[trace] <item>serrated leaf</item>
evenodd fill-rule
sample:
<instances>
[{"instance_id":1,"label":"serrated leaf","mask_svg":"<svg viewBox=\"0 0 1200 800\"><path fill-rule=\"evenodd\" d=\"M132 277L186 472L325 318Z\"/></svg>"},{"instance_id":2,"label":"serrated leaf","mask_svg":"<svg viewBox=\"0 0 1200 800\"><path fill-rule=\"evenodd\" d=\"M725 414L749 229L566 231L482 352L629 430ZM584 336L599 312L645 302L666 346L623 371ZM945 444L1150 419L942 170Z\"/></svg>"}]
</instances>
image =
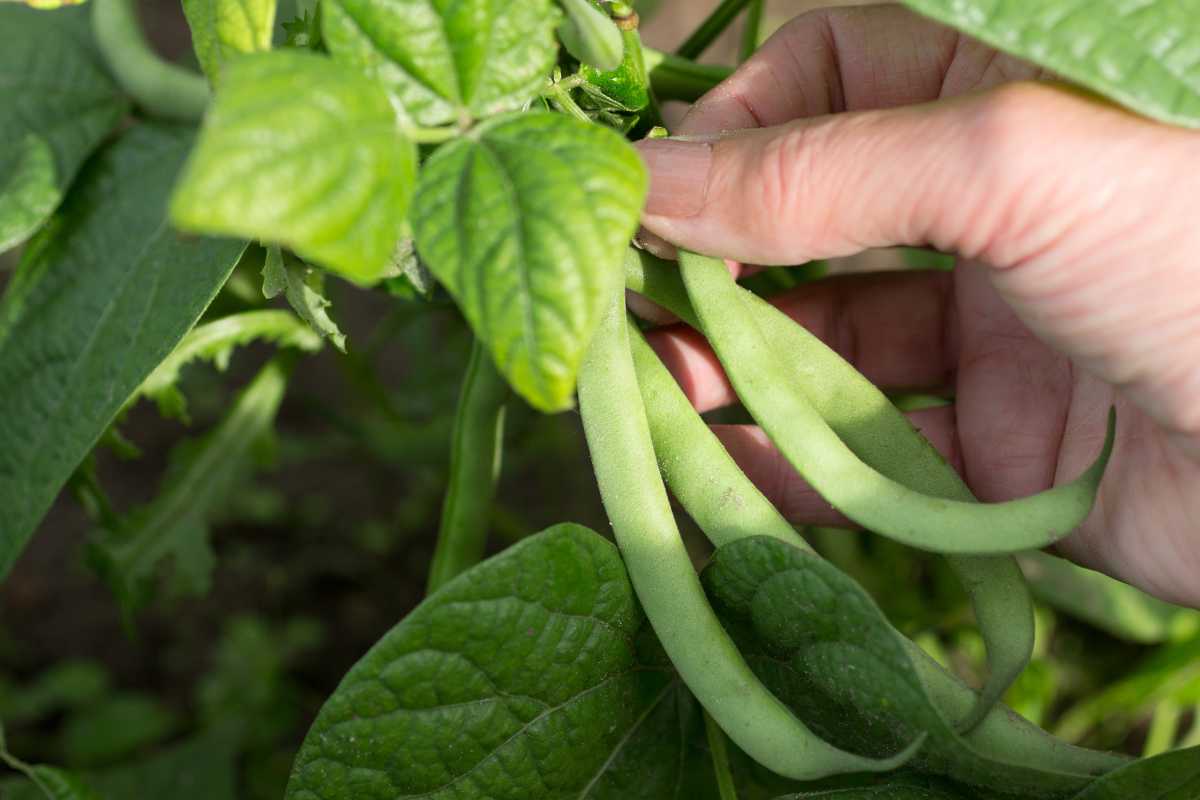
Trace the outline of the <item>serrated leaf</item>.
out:
<instances>
[{"instance_id":1,"label":"serrated leaf","mask_svg":"<svg viewBox=\"0 0 1200 800\"><path fill-rule=\"evenodd\" d=\"M763 681L823 737L837 745L874 755L924 732L928 739L911 768L985 790L998 788L1027 797L1063 798L1073 795L1100 774L1121 764L1120 758L1080 750L1045 736L1039 741L1025 733L1002 740L995 733L1007 711L997 708L966 736L959 736L950 721L962 712L947 706L948 696L935 696L912 652L861 587L823 559L774 539L756 536L721 547L703 575L704 584L725 624L742 631L740 646ZM970 706L971 695L952 704Z\"/></svg>"},{"instance_id":2,"label":"serrated leaf","mask_svg":"<svg viewBox=\"0 0 1200 800\"><path fill-rule=\"evenodd\" d=\"M193 138L190 130L145 125L133 128L89 163L54 222L30 243L0 305L0 463L0 579L7 573L55 496L104 431L127 398L188 331L228 277L244 248L244 243L180 237L165 223L166 195Z\"/></svg>"},{"instance_id":3,"label":"serrated leaf","mask_svg":"<svg viewBox=\"0 0 1200 800\"><path fill-rule=\"evenodd\" d=\"M300 255L359 282L370 283L383 276L402 231L416 172L416 149L397 129L395 113L383 90L371 80L322 56L295 49L245 56L228 65L194 151L171 202L171 220L184 229L252 238L284 245Z\"/></svg>"},{"instance_id":4,"label":"serrated leaf","mask_svg":"<svg viewBox=\"0 0 1200 800\"><path fill-rule=\"evenodd\" d=\"M0 253L22 242L39 228L58 206L83 162L115 127L129 108L115 83L109 78L93 45L86 10L65 10L50 14L12 5L0 5L0 85L4 99L0 106Z\"/></svg>"},{"instance_id":5,"label":"serrated leaf","mask_svg":"<svg viewBox=\"0 0 1200 800\"><path fill-rule=\"evenodd\" d=\"M1166 753L1148 759L1144 759L1108 774L1077 795L1073 800L1193 800L1200 796L1200 746Z\"/></svg>"},{"instance_id":6,"label":"serrated leaf","mask_svg":"<svg viewBox=\"0 0 1200 800\"><path fill-rule=\"evenodd\" d=\"M183 593L204 594L208 589L215 560L210 548L208 526L211 518L228 505L231 494L239 488L251 463L254 445L269 433L286 387L288 370L278 359L267 364L241 393L220 423L201 439L180 445L158 495L146 506L129 515L118 530L104 529L96 532L91 545L92 560L128 615L135 613L150 597L160 564L170 557L175 573L174 586Z\"/></svg>"},{"instance_id":7,"label":"serrated leaf","mask_svg":"<svg viewBox=\"0 0 1200 800\"><path fill-rule=\"evenodd\" d=\"M1044 67L1065 78L1107 96L1143 114L1170 122L1196 127L1200 125L1200 8L1199 0L903 0L909 7L1010 53Z\"/></svg>"},{"instance_id":8,"label":"serrated leaf","mask_svg":"<svg viewBox=\"0 0 1200 800\"><path fill-rule=\"evenodd\" d=\"M431 126L487 117L520 107L540 90L555 61L558 46L554 34L560 15L550 0L526 0L511 3L492 0L330 0L323 5L323 41L335 59L379 78L414 125Z\"/></svg>"},{"instance_id":9,"label":"serrated leaf","mask_svg":"<svg viewBox=\"0 0 1200 800\"><path fill-rule=\"evenodd\" d=\"M291 256L285 256L277 246L268 247L263 270L263 294L269 300L283 293L293 309L319 337L328 338L338 350L345 352L346 338L328 312L331 303L325 295L322 274Z\"/></svg>"},{"instance_id":10,"label":"serrated leaf","mask_svg":"<svg viewBox=\"0 0 1200 800\"><path fill-rule=\"evenodd\" d=\"M319 714L297 756L286 797L290 800L329 798L384 800L416 795L430 799L533 800L562 797L683 799L691 781L707 782L710 771L682 769L696 734L699 713L655 648L639 646L644 623L616 547L589 530L570 524L555 526L512 547L447 583L387 634L352 668Z\"/></svg>"},{"instance_id":11,"label":"serrated leaf","mask_svg":"<svg viewBox=\"0 0 1200 800\"><path fill-rule=\"evenodd\" d=\"M222 73L227 63L241 54L270 51L276 11L276 0L183 0L183 9L191 30L193 46L202 69L214 86L219 85Z\"/></svg>"},{"instance_id":12,"label":"serrated leaf","mask_svg":"<svg viewBox=\"0 0 1200 800\"><path fill-rule=\"evenodd\" d=\"M621 277L625 246L635 231L646 191L645 169L633 148L613 131L554 113L525 113L498 118L478 126L471 134L441 147L423 168L411 219L420 256L457 301L478 337L487 343L499 368L516 390L541 411L569 409L581 358Z\"/></svg>"},{"instance_id":13,"label":"serrated leaf","mask_svg":"<svg viewBox=\"0 0 1200 800\"><path fill-rule=\"evenodd\" d=\"M590 0L559 0L567 16L558 28L559 38L570 53L581 62L602 71L614 70L621 65L624 54L624 43L621 31L609 15Z\"/></svg>"},{"instance_id":14,"label":"serrated leaf","mask_svg":"<svg viewBox=\"0 0 1200 800\"><path fill-rule=\"evenodd\" d=\"M171 354L158 365L125 404L131 405L142 396L158 402L160 412L165 416L186 419L186 404L177 386L182 368L193 361L202 360L211 362L220 370L224 371L234 348L256 341L270 342L281 348L295 348L304 352L317 352L321 347L321 339L309 326L292 313L281 310L258 310L230 315L198 326L188 333Z\"/></svg>"}]
</instances>

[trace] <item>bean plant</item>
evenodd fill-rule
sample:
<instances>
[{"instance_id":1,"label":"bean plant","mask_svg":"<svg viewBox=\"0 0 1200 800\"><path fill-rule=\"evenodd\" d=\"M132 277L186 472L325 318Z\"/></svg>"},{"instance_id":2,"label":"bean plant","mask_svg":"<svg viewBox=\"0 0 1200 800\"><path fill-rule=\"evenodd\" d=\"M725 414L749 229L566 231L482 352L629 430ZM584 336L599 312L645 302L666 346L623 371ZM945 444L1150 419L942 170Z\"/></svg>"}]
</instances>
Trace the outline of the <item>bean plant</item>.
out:
<instances>
[{"instance_id":1,"label":"bean plant","mask_svg":"<svg viewBox=\"0 0 1200 800\"><path fill-rule=\"evenodd\" d=\"M148 46L130 0L96 0L75 9L0 5L0 250L23 248L0 306L0 577L8 573L54 499L95 446L119 439L112 423L145 399L170 416L187 414L178 376L192 360L227 361L233 347L264 340L278 350L139 512L103 526L90 544L90 559L130 617L149 600L159 564L171 557L182 579L203 590L214 559L202 510L235 492L256 441L270 430L296 364L323 347L351 348L329 310L328 279L417 301L449 296L475 335L454 424L448 482L426 599L363 655L321 709L293 763L287 800L434 798L1076 798L1200 798L1200 748L1135 760L1062 742L1001 703L1035 648L1034 605L1018 560L1072 532L1090 512L1112 450L1115 418L1093 464L1068 484L1007 503L981 503L892 401L824 343L732 277L718 254L681 253L673 264L633 246L648 178L631 140L664 135L662 103L695 100L731 71L694 61L739 14L748 14L742 57L758 45L762 0L727 0L672 54L643 45L635 8L608 0L318 0L288 20L272 0L182 0L201 74L163 60ZM625 309L627 289L646 296L707 337L745 408L799 473L837 510L861 528L946 559L970 598L989 666L983 685L970 686L894 627L865 589L818 554L746 477L694 409ZM1200 5L1194 0L905 0L910 7L1138 112L1172 124L1200 125ZM559 524L483 560L508 408L519 402L550 415L578 409L613 540L573 523ZM0 743L1 757L51 799L104 797L77 774L17 760ZM275 306L223 315L205 309L250 263ZM699 572L683 542L668 491L716 548Z\"/></svg>"}]
</instances>

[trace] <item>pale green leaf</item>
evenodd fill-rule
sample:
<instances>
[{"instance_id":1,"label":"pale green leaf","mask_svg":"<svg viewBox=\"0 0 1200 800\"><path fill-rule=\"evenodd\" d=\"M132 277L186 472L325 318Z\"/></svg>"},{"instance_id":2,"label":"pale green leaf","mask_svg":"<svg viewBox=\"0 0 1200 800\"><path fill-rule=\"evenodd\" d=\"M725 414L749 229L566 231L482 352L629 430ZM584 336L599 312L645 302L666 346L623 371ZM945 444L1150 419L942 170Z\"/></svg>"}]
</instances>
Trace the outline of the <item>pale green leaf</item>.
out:
<instances>
[{"instance_id":1,"label":"pale green leaf","mask_svg":"<svg viewBox=\"0 0 1200 800\"><path fill-rule=\"evenodd\" d=\"M192 32L192 41L200 65L214 86L219 84L223 70L228 62L242 54L270 50L276 11L276 0L183 0L183 8Z\"/></svg>"},{"instance_id":2,"label":"pale green leaf","mask_svg":"<svg viewBox=\"0 0 1200 800\"><path fill-rule=\"evenodd\" d=\"M488 344L499 369L519 393L541 410L560 411L570 407L581 358L621 277L625 246L635 231L647 187L643 164L632 147L612 131L558 114L541 112L505 116L480 125L467 136L442 147L423 167L412 219L418 250L425 263L458 302L478 337Z\"/></svg>"},{"instance_id":3,"label":"pale green leaf","mask_svg":"<svg viewBox=\"0 0 1200 800\"><path fill-rule=\"evenodd\" d=\"M177 386L182 368L193 361L202 360L211 362L220 370L224 370L234 349L256 341L272 342L279 347L295 348L305 352L317 352L321 346L320 337L304 322L291 313L281 310L258 310L233 314L198 326L188 333L171 354L159 364L130 398L127 406L144 396L157 402L163 416L186 418L186 403Z\"/></svg>"},{"instance_id":4,"label":"pale green leaf","mask_svg":"<svg viewBox=\"0 0 1200 800\"><path fill-rule=\"evenodd\" d=\"M560 525L527 539L447 583L381 639L348 674L320 712L297 757L286 797L290 800L384 800L418 796L433 800L540 800L544 798L679 800L709 797L711 766L696 762L693 742L704 737L699 711L645 631L643 618L615 546L580 526Z\"/></svg>"},{"instance_id":5,"label":"pale green leaf","mask_svg":"<svg viewBox=\"0 0 1200 800\"><path fill-rule=\"evenodd\" d=\"M114 418L125 401L192 326L229 275L244 247L243 243L177 236L164 219L168 192L193 137L189 130L139 125L90 162L53 224L30 243L0 305L0 464L0 578L7 573L57 493Z\"/></svg>"},{"instance_id":6,"label":"pale green leaf","mask_svg":"<svg viewBox=\"0 0 1200 800\"><path fill-rule=\"evenodd\" d=\"M558 34L563 44L572 55L581 62L602 71L614 70L621 65L624 54L624 43L621 31L608 14L590 0L559 0L566 14L564 21L559 25Z\"/></svg>"},{"instance_id":7,"label":"pale green leaf","mask_svg":"<svg viewBox=\"0 0 1200 800\"><path fill-rule=\"evenodd\" d=\"M105 71L92 43L86 9L44 13L13 5L0 5L0 148L0 252L19 244L39 228L57 207L84 160L116 126L129 106Z\"/></svg>"},{"instance_id":8,"label":"pale green leaf","mask_svg":"<svg viewBox=\"0 0 1200 800\"><path fill-rule=\"evenodd\" d=\"M1044 67L1065 78L1107 96L1139 112L1169 122L1200 128L1200 0L903 0L909 7L965 32L1000 49Z\"/></svg>"},{"instance_id":9,"label":"pale green leaf","mask_svg":"<svg viewBox=\"0 0 1200 800\"><path fill-rule=\"evenodd\" d=\"M198 142L172 200L171 219L183 229L255 238L287 246L303 257L359 282L370 283L384 275L404 225L416 169L416 149L398 130L394 110L380 86L365 77L322 56L297 50L248 55L228 65Z\"/></svg>"},{"instance_id":10,"label":"pale green leaf","mask_svg":"<svg viewBox=\"0 0 1200 800\"><path fill-rule=\"evenodd\" d=\"M319 337L327 338L338 350L345 352L346 338L328 312L331 303L324 293L323 274L288 254L284 255L278 247L273 246L268 248L263 270L263 294L268 300L282 293L295 311Z\"/></svg>"},{"instance_id":11,"label":"pale green leaf","mask_svg":"<svg viewBox=\"0 0 1200 800\"><path fill-rule=\"evenodd\" d=\"M431 126L490 116L521 107L539 91L554 64L558 45L553 33L561 15L550 0L524 0L515 3L480 0L329 0L323 7L323 39L335 59L376 76L394 96L413 124Z\"/></svg>"},{"instance_id":12,"label":"pale green leaf","mask_svg":"<svg viewBox=\"0 0 1200 800\"><path fill-rule=\"evenodd\" d=\"M133 613L149 599L161 562L172 558L175 575L173 587L184 593L203 594L208 590L215 560L210 548L208 527L212 518L229 505L231 495L241 487L246 473L252 465L255 444L268 435L286 387L288 370L279 360L269 362L237 398L227 414L213 430L200 439L179 446L160 492L148 505L130 514L116 530L102 529L95 534L91 549L92 560L128 615Z\"/></svg>"}]
</instances>

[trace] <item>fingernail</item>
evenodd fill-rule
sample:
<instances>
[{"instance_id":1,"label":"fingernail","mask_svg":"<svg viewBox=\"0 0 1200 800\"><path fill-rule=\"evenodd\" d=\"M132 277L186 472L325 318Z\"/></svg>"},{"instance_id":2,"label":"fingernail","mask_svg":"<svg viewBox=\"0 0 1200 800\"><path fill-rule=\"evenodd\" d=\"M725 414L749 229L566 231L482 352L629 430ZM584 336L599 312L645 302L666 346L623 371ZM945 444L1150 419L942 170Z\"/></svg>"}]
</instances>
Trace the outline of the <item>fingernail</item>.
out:
<instances>
[{"instance_id":1,"label":"fingernail","mask_svg":"<svg viewBox=\"0 0 1200 800\"><path fill-rule=\"evenodd\" d=\"M712 158L712 142L669 138L637 142L637 147L649 171L650 183L645 212L650 215L681 218L693 216L700 212L704 205L708 174Z\"/></svg>"}]
</instances>

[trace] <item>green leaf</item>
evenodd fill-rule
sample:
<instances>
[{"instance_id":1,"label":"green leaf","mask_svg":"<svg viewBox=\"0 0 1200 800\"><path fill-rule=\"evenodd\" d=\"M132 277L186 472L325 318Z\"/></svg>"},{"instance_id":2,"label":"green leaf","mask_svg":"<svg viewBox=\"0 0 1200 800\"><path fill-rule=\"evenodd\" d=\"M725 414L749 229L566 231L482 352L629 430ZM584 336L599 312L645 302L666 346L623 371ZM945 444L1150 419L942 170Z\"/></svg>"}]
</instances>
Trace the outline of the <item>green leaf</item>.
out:
<instances>
[{"instance_id":1,"label":"green leaf","mask_svg":"<svg viewBox=\"0 0 1200 800\"><path fill-rule=\"evenodd\" d=\"M128 110L128 104L106 72L92 42L86 9L66 10L48 14L10 4L0 6L0 88L4 99L0 106L0 252L16 246L37 230L56 209L84 160L99 146Z\"/></svg>"},{"instance_id":2,"label":"green leaf","mask_svg":"<svg viewBox=\"0 0 1200 800\"><path fill-rule=\"evenodd\" d=\"M906 6L967 33L999 49L1028 60L1153 118L1194 127L1200 126L1200 55L1194 43L1200 35L1200 2L1193 0L998 0L905 0Z\"/></svg>"},{"instance_id":3,"label":"green leaf","mask_svg":"<svg viewBox=\"0 0 1200 800\"><path fill-rule=\"evenodd\" d=\"M263 294L269 300L283 293L293 309L319 337L328 338L338 350L345 352L345 336L327 311L331 303L324 294L323 274L289 255L285 257L279 247L271 246L267 250L263 271Z\"/></svg>"},{"instance_id":4,"label":"green leaf","mask_svg":"<svg viewBox=\"0 0 1200 800\"><path fill-rule=\"evenodd\" d=\"M0 465L0 579L7 573L57 493L102 434L129 396L184 336L225 281L243 249L244 243L178 237L165 221L166 196L193 137L186 129L139 125L91 162L51 226L30 243L0 305Z\"/></svg>"},{"instance_id":5,"label":"green leaf","mask_svg":"<svg viewBox=\"0 0 1200 800\"><path fill-rule=\"evenodd\" d=\"M554 34L560 15L550 0L525 0L509 3L486 0L330 0L323 5L323 41L335 59L377 78L393 94L413 125L432 126L491 116L520 107L538 92L554 64L558 46Z\"/></svg>"},{"instance_id":6,"label":"green leaf","mask_svg":"<svg viewBox=\"0 0 1200 800\"><path fill-rule=\"evenodd\" d=\"M778 798L774 800L986 800L991 797L1000 797L989 792L982 793L976 788L966 789L943 782L915 776L895 778L890 776L873 785L867 786L802 792Z\"/></svg>"},{"instance_id":7,"label":"green leaf","mask_svg":"<svg viewBox=\"0 0 1200 800\"><path fill-rule=\"evenodd\" d=\"M215 87L220 83L222 73L227 63L243 53L270 51L276 11L276 0L183 0L183 8L192 32L193 45L202 69Z\"/></svg>"},{"instance_id":8,"label":"green leaf","mask_svg":"<svg viewBox=\"0 0 1200 800\"><path fill-rule=\"evenodd\" d=\"M604 798L686 798L689 781L679 777L695 772L706 782L711 771L683 769L695 737L704 737L700 716L652 640L637 636L645 624L615 546L583 527L564 524L535 535L462 574L429 597L352 668L320 712L297 757L286 797L290 800L325 798L388 800L403 797L508 800L571 797Z\"/></svg>"},{"instance_id":9,"label":"green leaf","mask_svg":"<svg viewBox=\"0 0 1200 800\"><path fill-rule=\"evenodd\" d=\"M646 190L645 168L632 147L612 131L554 113L526 113L494 119L438 150L423 168L412 218L418 250L433 273L455 298L480 339L489 344L496 364L516 390L540 410L557 411L569 408L581 358L621 277L624 249L636 228Z\"/></svg>"},{"instance_id":10,"label":"green leaf","mask_svg":"<svg viewBox=\"0 0 1200 800\"><path fill-rule=\"evenodd\" d=\"M321 347L321 339L306 323L290 312L279 310L257 310L230 315L199 326L190 331L170 355L159 364L127 401L127 407L143 396L154 400L164 416L186 419L186 402L177 386L182 368L193 361L204 360L213 363L219 370L224 371L235 348L256 341L272 342L277 346L294 348L306 352L317 352Z\"/></svg>"},{"instance_id":11,"label":"green leaf","mask_svg":"<svg viewBox=\"0 0 1200 800\"><path fill-rule=\"evenodd\" d=\"M371 80L324 57L297 49L245 56L228 65L196 147L171 202L171 220L184 229L254 238L285 245L300 255L359 282L371 283L384 275L402 230L416 172L416 148L398 132L394 111L384 92Z\"/></svg>"},{"instance_id":12,"label":"green leaf","mask_svg":"<svg viewBox=\"0 0 1200 800\"><path fill-rule=\"evenodd\" d=\"M1165 753L1155 757L1138 761L1105 776L1077 795L1073 800L1192 800L1200 796L1200 747L1193 747L1188 749Z\"/></svg>"},{"instance_id":13,"label":"green leaf","mask_svg":"<svg viewBox=\"0 0 1200 800\"><path fill-rule=\"evenodd\" d=\"M1001 740L995 735L1007 712L997 708L966 736L958 736L951 721L958 718L963 701L935 694L915 657L869 596L856 583L821 558L774 539L756 536L721 547L702 577L717 610L732 629L740 630L741 648L760 677L819 734L838 746L875 753L888 752L924 731L928 737L912 768L984 789L1001 787L1024 797L1062 798L1082 789L1099 773L1121 763L1100 756L1089 769L1080 769L1082 751L1045 737L1038 742L1028 736Z\"/></svg>"},{"instance_id":14,"label":"green leaf","mask_svg":"<svg viewBox=\"0 0 1200 800\"><path fill-rule=\"evenodd\" d=\"M1042 552L1030 552L1019 557L1019 562L1035 595L1042 601L1059 610L1076 617L1118 638L1145 644L1156 644L1200 630L1200 612L1165 603L1125 583Z\"/></svg>"},{"instance_id":15,"label":"green leaf","mask_svg":"<svg viewBox=\"0 0 1200 800\"><path fill-rule=\"evenodd\" d=\"M579 61L602 71L614 70L621 65L624 54L624 43L620 29L607 13L599 8L590 0L559 0L567 16L558 28L558 35L566 49Z\"/></svg>"},{"instance_id":16,"label":"green leaf","mask_svg":"<svg viewBox=\"0 0 1200 800\"><path fill-rule=\"evenodd\" d=\"M208 537L209 520L228 505L231 496L241 485L251 463L255 445L268 435L286 387L288 370L278 359L268 363L238 397L223 420L206 436L177 448L162 487L153 501L128 516L118 530L104 529L97 532L91 546L91 558L129 616L149 599L160 562L169 557L173 559L176 587L184 593L201 594L208 592L214 560Z\"/></svg>"},{"instance_id":17,"label":"green leaf","mask_svg":"<svg viewBox=\"0 0 1200 800\"><path fill-rule=\"evenodd\" d=\"M136 692L114 694L96 705L83 709L72 716L63 728L62 739L64 755L70 764L83 766L102 766L133 756L140 750L164 739L177 729L179 720L152 695Z\"/></svg>"}]
</instances>

